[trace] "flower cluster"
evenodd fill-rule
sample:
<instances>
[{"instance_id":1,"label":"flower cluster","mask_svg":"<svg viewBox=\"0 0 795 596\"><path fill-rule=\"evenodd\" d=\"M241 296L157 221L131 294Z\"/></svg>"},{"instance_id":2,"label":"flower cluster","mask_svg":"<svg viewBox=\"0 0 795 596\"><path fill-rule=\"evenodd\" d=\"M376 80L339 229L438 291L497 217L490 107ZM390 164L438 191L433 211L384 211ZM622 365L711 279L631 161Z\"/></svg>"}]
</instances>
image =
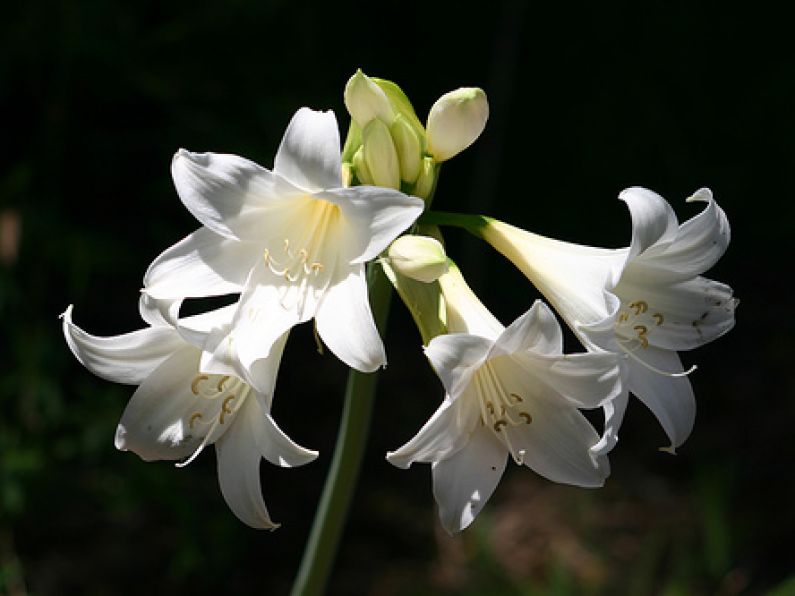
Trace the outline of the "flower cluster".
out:
<instances>
[{"instance_id":1,"label":"flower cluster","mask_svg":"<svg viewBox=\"0 0 795 596\"><path fill-rule=\"evenodd\" d=\"M66 341L81 364L104 379L138 386L117 427L116 446L148 460L169 459L187 465L210 443L216 446L220 489L231 510L245 523L256 528L276 528L264 504L259 474L261 457L278 466L296 466L312 461L318 454L296 444L280 430L270 413L280 360L292 326L313 320L318 338L347 366L366 374L386 365L386 352L369 304L366 265L381 267L412 314L425 344L425 354L444 386L446 397L429 421L404 445L386 456L398 468L417 462L432 463L433 489L443 527L453 533L469 526L495 489L509 457L551 480L585 487L601 487L609 473L608 453L615 445L631 392L653 411L671 440L670 451L681 445L692 429L695 413L693 390L676 352L699 347L732 328L736 302L729 287L701 276L724 253L729 241L729 222L706 188L687 199L707 203L704 211L680 226L668 202L649 190L631 187L620 194L632 217L632 236L627 248L605 249L581 246L542 237L490 218L429 212L442 163L472 144L485 128L489 107L482 89L462 88L441 96L422 125L406 95L393 83L356 72L345 87L344 100L352 121L343 146L334 113L299 108L287 127L270 170L236 155L177 151L171 170L178 196L202 226L158 256L146 271L139 309L145 328L113 337L93 337L73 323L71 305L62 316ZM467 285L457 265L446 254L438 225L464 226L511 260L534 284L583 345L580 353L564 353L562 328L550 306L539 300L507 327L498 322ZM180 314L185 299L234 295L232 305L191 316ZM603 409L605 426L598 432L582 413L586 409Z\"/></svg>"}]
</instances>

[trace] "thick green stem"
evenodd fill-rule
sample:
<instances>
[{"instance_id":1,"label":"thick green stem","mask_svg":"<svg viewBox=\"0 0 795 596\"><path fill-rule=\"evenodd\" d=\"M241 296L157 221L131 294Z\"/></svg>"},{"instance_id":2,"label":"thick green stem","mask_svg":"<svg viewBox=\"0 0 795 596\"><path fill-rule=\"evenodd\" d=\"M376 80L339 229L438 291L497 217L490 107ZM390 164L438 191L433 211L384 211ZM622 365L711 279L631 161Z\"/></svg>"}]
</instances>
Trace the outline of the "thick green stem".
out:
<instances>
[{"instance_id":1,"label":"thick green stem","mask_svg":"<svg viewBox=\"0 0 795 596\"><path fill-rule=\"evenodd\" d=\"M291 592L292 596L318 596L324 593L329 575L345 524L351 500L356 486L364 450L368 437L378 373L365 374L351 369L346 387L344 407L333 458L297 576ZM382 336L387 319L391 297L391 285L376 262L368 265L368 283L371 307L376 324Z\"/></svg>"},{"instance_id":2,"label":"thick green stem","mask_svg":"<svg viewBox=\"0 0 795 596\"><path fill-rule=\"evenodd\" d=\"M482 237L482 231L489 223L493 219L486 216L480 215L473 215L435 211L426 211L418 220L418 224L428 225L449 226L462 228L478 237Z\"/></svg>"}]
</instances>

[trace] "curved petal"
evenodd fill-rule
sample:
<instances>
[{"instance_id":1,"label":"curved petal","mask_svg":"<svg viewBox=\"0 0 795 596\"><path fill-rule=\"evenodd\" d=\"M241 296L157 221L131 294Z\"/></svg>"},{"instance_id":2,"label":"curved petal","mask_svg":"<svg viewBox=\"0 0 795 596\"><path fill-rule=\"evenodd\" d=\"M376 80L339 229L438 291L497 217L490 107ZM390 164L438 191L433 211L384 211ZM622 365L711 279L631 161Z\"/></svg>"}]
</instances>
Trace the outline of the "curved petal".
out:
<instances>
[{"instance_id":1,"label":"curved petal","mask_svg":"<svg viewBox=\"0 0 795 596\"><path fill-rule=\"evenodd\" d=\"M629 208L632 221L632 238L629 256L629 261L641 254L652 246L670 243L674 238L678 228L678 222L672 208L660 195L642 187L631 187L621 192L618 198L625 202Z\"/></svg>"},{"instance_id":2,"label":"curved petal","mask_svg":"<svg viewBox=\"0 0 795 596\"><path fill-rule=\"evenodd\" d=\"M505 448L496 438L492 432L484 427L479 427L470 437L469 443L450 457L435 463L432 468L434 497L438 505L441 523L447 532L451 534L458 532L469 526L493 493L503 473L507 460L507 453Z\"/></svg>"},{"instance_id":3,"label":"curved petal","mask_svg":"<svg viewBox=\"0 0 795 596\"><path fill-rule=\"evenodd\" d=\"M271 520L263 499L260 475L261 452L258 448L258 433L262 432L261 419L251 412L256 406L256 400L247 400L242 408L246 409L237 416L233 425L216 443L219 484L226 503L240 520L251 527L258 529L276 529L279 525Z\"/></svg>"},{"instance_id":4,"label":"curved petal","mask_svg":"<svg viewBox=\"0 0 795 596\"><path fill-rule=\"evenodd\" d=\"M362 372L373 372L380 366L386 366L386 357L383 344L375 324L368 299L368 293L363 265L347 266L347 275L340 281L328 287L317 310L316 317L317 332L322 340L337 357L351 367Z\"/></svg>"},{"instance_id":5,"label":"curved petal","mask_svg":"<svg viewBox=\"0 0 795 596\"><path fill-rule=\"evenodd\" d=\"M687 202L702 201L707 203L706 207L698 214L681 225L675 238L668 246L653 249L642 255L631 267L633 276L646 276L650 281L679 281L689 279L706 271L714 265L725 252L730 241L730 225L724 212L715 202L708 188L698 190Z\"/></svg>"},{"instance_id":6,"label":"curved petal","mask_svg":"<svg viewBox=\"0 0 795 596\"><path fill-rule=\"evenodd\" d=\"M184 340L199 348L206 349L205 345L210 335L214 333L223 332L227 332L234 315L238 307L237 303L230 305L196 315L189 316L181 319L177 322L177 329Z\"/></svg>"},{"instance_id":7,"label":"curved petal","mask_svg":"<svg viewBox=\"0 0 795 596\"><path fill-rule=\"evenodd\" d=\"M484 360L491 349L493 342L479 336L459 333L436 336L423 350L443 384L446 390L451 396L456 397L465 389L477 368Z\"/></svg>"},{"instance_id":8,"label":"curved petal","mask_svg":"<svg viewBox=\"0 0 795 596\"><path fill-rule=\"evenodd\" d=\"M555 403L553 395L545 398L538 397L525 406L532 417L532 423L515 426L504 426L503 431L512 453L521 455L522 462L536 472L552 481L586 487L601 487L609 473L609 465L606 457L593 455L589 449L601 439L586 418L575 408L565 403Z\"/></svg>"},{"instance_id":9,"label":"curved petal","mask_svg":"<svg viewBox=\"0 0 795 596\"><path fill-rule=\"evenodd\" d=\"M603 434L598 443L591 447L591 452L597 457L605 455L613 449L619 440L618 432L623 421L624 416L630 395L625 388L616 398L604 404L603 408L605 417L604 428Z\"/></svg>"},{"instance_id":10,"label":"curved petal","mask_svg":"<svg viewBox=\"0 0 795 596\"><path fill-rule=\"evenodd\" d=\"M694 425L696 410L696 403L691 383L687 377L671 377L652 370L649 366L668 373L681 373L683 369L679 356L674 352L650 347L636 354L648 365L644 366L638 362L630 361L627 385L630 392L637 396L656 416L671 441L671 451L683 444L691 432Z\"/></svg>"},{"instance_id":11,"label":"curved petal","mask_svg":"<svg viewBox=\"0 0 795 596\"><path fill-rule=\"evenodd\" d=\"M262 456L271 463L283 467L294 467L306 464L316 459L318 455L317 451L307 449L295 443L277 426L270 414L262 414L262 430L257 436L257 446Z\"/></svg>"},{"instance_id":12,"label":"curved petal","mask_svg":"<svg viewBox=\"0 0 795 596\"><path fill-rule=\"evenodd\" d=\"M222 430L212 423L220 409L219 401L193 394L192 387L197 377L199 357L199 351L191 346L186 345L181 349L175 352L151 373L136 391L125 409L118 426L116 436L116 447L121 450L134 452L146 461L166 459L171 460L184 458L195 452L202 444L208 433L212 434L206 442L211 443Z\"/></svg>"},{"instance_id":13,"label":"curved petal","mask_svg":"<svg viewBox=\"0 0 795 596\"><path fill-rule=\"evenodd\" d=\"M363 263L376 257L420 216L424 208L424 202L419 198L406 195L398 191L380 187L366 186L357 186L326 191L315 196L340 206L343 217L341 223L344 228L340 233L340 237L344 238L343 255L352 263Z\"/></svg>"},{"instance_id":14,"label":"curved petal","mask_svg":"<svg viewBox=\"0 0 795 596\"><path fill-rule=\"evenodd\" d=\"M143 320L151 326L162 326L175 327L178 317L180 308L182 303L182 299L156 299L143 292L142 292L139 299L139 312Z\"/></svg>"},{"instance_id":15,"label":"curved petal","mask_svg":"<svg viewBox=\"0 0 795 596\"><path fill-rule=\"evenodd\" d=\"M153 261L144 276L145 292L154 298L161 299L213 296L240 292L252 267L262 253L256 245L223 237L206 228L199 228L198 230L166 250Z\"/></svg>"},{"instance_id":16,"label":"curved petal","mask_svg":"<svg viewBox=\"0 0 795 596\"><path fill-rule=\"evenodd\" d=\"M274 171L293 183L310 192L342 186L341 179L341 155L339 131L335 115L332 111L315 111L304 107L299 109L290 121L275 157Z\"/></svg>"},{"instance_id":17,"label":"curved petal","mask_svg":"<svg viewBox=\"0 0 795 596\"><path fill-rule=\"evenodd\" d=\"M563 348L563 337L561 328L550 308L540 300L536 300L530 309L509 325L497 339L489 354L490 358L519 352L530 351L540 354L555 355L561 355Z\"/></svg>"},{"instance_id":18,"label":"curved petal","mask_svg":"<svg viewBox=\"0 0 795 596\"><path fill-rule=\"evenodd\" d=\"M173 328L162 326L144 328L130 333L107 337L100 337L88 334L72 322L72 304L61 316L63 333L69 347L80 363L93 373L102 378L114 382L128 384L140 384L164 361L176 351L184 346L184 342Z\"/></svg>"},{"instance_id":19,"label":"curved petal","mask_svg":"<svg viewBox=\"0 0 795 596\"><path fill-rule=\"evenodd\" d=\"M626 303L639 299L647 304L646 320L635 319L631 321L631 325L644 324L648 330L647 338L651 345L670 350L689 350L703 345L727 333L735 324L734 312L738 301L732 297L733 291L728 285L702 277L668 285L646 285L628 277L615 289ZM621 333L621 326L616 330Z\"/></svg>"},{"instance_id":20,"label":"curved petal","mask_svg":"<svg viewBox=\"0 0 795 596\"><path fill-rule=\"evenodd\" d=\"M388 453L386 459L395 466L402 468L408 468L413 462L430 463L450 457L464 446L469 440L470 433L476 422L477 412L472 408L468 408L464 399L453 400L447 395L444 401L415 436L397 450Z\"/></svg>"},{"instance_id":21,"label":"curved petal","mask_svg":"<svg viewBox=\"0 0 795 596\"><path fill-rule=\"evenodd\" d=\"M172 162L172 175L177 192L187 209L205 226L221 236L238 240L250 235L245 232L252 224L251 220L259 219L260 210L305 194L280 176L275 174L247 159L235 155L208 153L192 153L181 148L175 155Z\"/></svg>"}]
</instances>

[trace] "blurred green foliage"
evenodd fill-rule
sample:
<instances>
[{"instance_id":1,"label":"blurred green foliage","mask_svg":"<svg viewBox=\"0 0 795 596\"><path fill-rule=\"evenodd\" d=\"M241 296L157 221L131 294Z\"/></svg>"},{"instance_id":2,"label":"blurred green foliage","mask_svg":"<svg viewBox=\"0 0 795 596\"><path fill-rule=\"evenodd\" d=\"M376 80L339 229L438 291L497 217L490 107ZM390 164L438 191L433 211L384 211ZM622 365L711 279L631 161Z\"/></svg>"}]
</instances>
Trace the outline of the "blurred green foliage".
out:
<instances>
[{"instance_id":1,"label":"blurred green foliage","mask_svg":"<svg viewBox=\"0 0 795 596\"><path fill-rule=\"evenodd\" d=\"M8 4L0 29L0 305L0 594L35 594L286 593L295 573L333 446L346 371L338 361L317 355L309 328L292 335L277 386L275 417L294 439L323 452L318 462L295 471L262 466L265 499L281 528L274 533L256 533L237 522L219 495L211 449L184 470L167 463L145 463L112 447L115 426L132 389L96 380L73 360L62 339L57 315L74 302L76 323L97 334L115 334L138 328L136 300L142 274L153 257L197 226L174 195L168 164L177 147L237 153L269 166L284 127L297 107L332 108L346 130L342 88L356 68L401 83L422 118L437 96L460 85L480 85L490 94L491 120L479 143L444 167L436 200L438 209L483 212L564 240L614 246L627 242L627 216L615 197L626 185L643 184L667 196L683 220L694 212L681 201L699 186L710 185L733 223L733 245L711 276L732 284L742 301L736 330L719 342L684 357L700 369L692 376L700 406L695 432L676 458L655 452L665 439L651 414L632 403L607 486L598 492L553 485L524 470L511 469L481 518L460 537L445 536L435 521L427 465L406 472L388 467L382 456L409 438L439 402L440 387L423 362L409 315L396 305L386 341L391 364L383 375L369 452L331 586L332 594L526 594L794 594L795 586L791 420L795 419L795 383L791 374L793 323L789 313L795 148L793 52L785 11L734 3L690 2L569 6L504 0L470 10L459 4L402 4L386 18L370 4L292 3L283 0L213 3L65 0ZM481 245L452 231L448 248L489 307L505 322L523 312L534 295L521 276Z\"/></svg>"}]
</instances>

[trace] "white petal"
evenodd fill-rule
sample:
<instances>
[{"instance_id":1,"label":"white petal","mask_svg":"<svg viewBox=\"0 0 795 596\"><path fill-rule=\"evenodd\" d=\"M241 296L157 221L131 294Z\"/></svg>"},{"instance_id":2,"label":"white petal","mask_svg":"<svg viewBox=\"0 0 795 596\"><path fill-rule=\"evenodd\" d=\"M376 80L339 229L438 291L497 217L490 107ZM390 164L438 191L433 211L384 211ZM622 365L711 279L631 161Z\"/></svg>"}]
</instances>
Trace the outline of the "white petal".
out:
<instances>
[{"instance_id":1,"label":"white petal","mask_svg":"<svg viewBox=\"0 0 795 596\"><path fill-rule=\"evenodd\" d=\"M154 298L163 299L212 296L240 292L253 265L261 255L261 251L256 245L222 237L206 228L200 228L158 256L149 267L144 277L145 292Z\"/></svg>"},{"instance_id":2,"label":"white petal","mask_svg":"<svg viewBox=\"0 0 795 596\"><path fill-rule=\"evenodd\" d=\"M298 110L289 123L275 158L274 171L288 180L310 192L342 186L341 175L340 137L336 119L332 111L320 112L305 107Z\"/></svg>"},{"instance_id":3,"label":"white petal","mask_svg":"<svg viewBox=\"0 0 795 596\"><path fill-rule=\"evenodd\" d=\"M641 299L648 304L647 314L661 314L660 325L653 320L646 322L649 342L654 346L671 350L689 350L703 345L723 335L733 327L735 322L734 313L737 302L732 296L732 289L724 284L702 277L668 285L652 285L637 283L634 277L627 276L616 289L625 303Z\"/></svg>"},{"instance_id":4,"label":"white petal","mask_svg":"<svg viewBox=\"0 0 795 596\"><path fill-rule=\"evenodd\" d=\"M494 341L505 331L504 327L482 303L466 282L457 266L451 261L447 272L438 279L439 285L442 291L447 318L446 322L449 333L464 333L479 336Z\"/></svg>"},{"instance_id":5,"label":"white petal","mask_svg":"<svg viewBox=\"0 0 795 596\"><path fill-rule=\"evenodd\" d=\"M172 162L172 175L178 194L189 211L206 227L224 237L242 239L252 235L250 228L260 217L262 208L282 204L305 193L277 175L249 160L235 155L207 153L192 153L182 149L176 153Z\"/></svg>"},{"instance_id":6,"label":"white petal","mask_svg":"<svg viewBox=\"0 0 795 596\"><path fill-rule=\"evenodd\" d=\"M383 344L373 319L368 297L364 266L360 264L349 266L346 277L327 288L316 314L317 331L320 337L334 354L349 366L362 372L372 372L387 363Z\"/></svg>"},{"instance_id":7,"label":"white petal","mask_svg":"<svg viewBox=\"0 0 795 596\"><path fill-rule=\"evenodd\" d=\"M605 455L614 448L618 441L618 432L623 421L624 415L628 404L629 396L628 392L625 388L616 398L608 402L603 406L605 418L603 435L599 442L591 447L591 452L597 457Z\"/></svg>"},{"instance_id":8,"label":"white petal","mask_svg":"<svg viewBox=\"0 0 795 596\"><path fill-rule=\"evenodd\" d=\"M421 199L391 189L369 186L357 186L320 193L316 196L339 206L343 214L342 223L344 228L339 235L344 239L343 254L353 263L363 263L374 258L387 248L389 244L413 223L423 211L424 203Z\"/></svg>"},{"instance_id":9,"label":"white petal","mask_svg":"<svg viewBox=\"0 0 795 596\"><path fill-rule=\"evenodd\" d=\"M503 473L507 459L506 449L496 438L492 432L484 427L479 427L470 437L469 442L452 456L434 464L432 469L434 497L438 505L440 519L445 530L451 534L458 532L469 526L493 493Z\"/></svg>"},{"instance_id":10,"label":"white petal","mask_svg":"<svg viewBox=\"0 0 795 596\"><path fill-rule=\"evenodd\" d=\"M180 319L177 323L177 329L184 340L199 348L205 348L205 344L208 340L208 336L213 333L224 333L228 332L230 324L239 304L235 303L221 308L195 315L190 316Z\"/></svg>"},{"instance_id":11,"label":"white petal","mask_svg":"<svg viewBox=\"0 0 795 596\"><path fill-rule=\"evenodd\" d=\"M276 424L270 414L263 414L263 430L257 436L257 446L263 457L275 465L283 467L293 467L303 465L316 459L318 455L317 451L307 449L293 442Z\"/></svg>"},{"instance_id":12,"label":"white petal","mask_svg":"<svg viewBox=\"0 0 795 596\"><path fill-rule=\"evenodd\" d=\"M125 334L107 337L101 337L90 335L74 324L71 317L72 309L71 304L62 315L62 327L66 341L76 358L93 373L107 380L119 383L132 384L139 384L156 368L174 352L186 344L173 328L163 326L151 327Z\"/></svg>"},{"instance_id":13,"label":"white petal","mask_svg":"<svg viewBox=\"0 0 795 596\"><path fill-rule=\"evenodd\" d=\"M610 470L606 457L591 455L590 448L599 441L599 436L584 416L575 408L551 395L544 399L537 397L525 406L532 418L532 423L515 426L505 426L502 431L506 436L506 442L514 454L522 453L522 462L539 474L553 481L585 487L601 487Z\"/></svg>"},{"instance_id":14,"label":"white petal","mask_svg":"<svg viewBox=\"0 0 795 596\"><path fill-rule=\"evenodd\" d=\"M661 196L647 189L639 187L632 187L621 192L619 198L625 202L629 208L632 221L632 239L630 251L630 260L657 244L664 244L672 241L676 234L678 227L678 222L672 208Z\"/></svg>"},{"instance_id":15,"label":"white petal","mask_svg":"<svg viewBox=\"0 0 795 596\"><path fill-rule=\"evenodd\" d=\"M164 326L175 327L178 317L180 308L182 303L182 299L156 299L143 292L142 292L139 299L139 312L143 320L151 326Z\"/></svg>"},{"instance_id":16,"label":"white petal","mask_svg":"<svg viewBox=\"0 0 795 596\"><path fill-rule=\"evenodd\" d=\"M150 374L135 392L122 415L116 434L116 448L133 451L144 460L179 459L189 456L196 450L210 431L214 429L211 423L220 409L219 400L209 399L193 394L192 383L197 376L199 357L199 350L187 345L174 353ZM216 427L208 444L223 430ZM191 420L194 414L199 414L198 420L191 426Z\"/></svg>"},{"instance_id":17,"label":"white petal","mask_svg":"<svg viewBox=\"0 0 795 596\"><path fill-rule=\"evenodd\" d=\"M237 517L246 524L256 529L274 529L278 527L271 519L263 500L260 473L261 452L258 448L258 435L262 429L261 419L251 412L252 406L256 406L256 400L247 400L243 410L236 418L232 427L216 442L219 484L226 503Z\"/></svg>"},{"instance_id":18,"label":"white petal","mask_svg":"<svg viewBox=\"0 0 795 596\"><path fill-rule=\"evenodd\" d=\"M561 355L563 347L563 337L561 328L550 308L540 300L536 300L531 308L506 328L496 341L488 357L512 354L530 350L538 354Z\"/></svg>"},{"instance_id":19,"label":"white petal","mask_svg":"<svg viewBox=\"0 0 795 596\"><path fill-rule=\"evenodd\" d=\"M466 399L451 400L448 395L431 417L414 437L398 449L387 454L387 460L394 465L401 468L407 468L414 462L430 463L450 457L465 445L469 440L469 436L476 423L477 411L473 408L468 408Z\"/></svg>"},{"instance_id":20,"label":"white petal","mask_svg":"<svg viewBox=\"0 0 795 596\"><path fill-rule=\"evenodd\" d=\"M656 416L671 441L671 448L674 449L682 445L691 432L694 425L696 410L696 403L691 383L687 377L670 377L654 371L637 362L630 361L627 385L630 392L637 396ZM679 356L675 352L650 347L635 353L646 363L661 371L672 373L681 373L683 369Z\"/></svg>"},{"instance_id":21,"label":"white petal","mask_svg":"<svg viewBox=\"0 0 795 596\"><path fill-rule=\"evenodd\" d=\"M435 337L424 350L426 355L443 384L447 392L455 398L465 389L474 373L487 356L493 345L491 340L474 335L459 333L439 336Z\"/></svg>"},{"instance_id":22,"label":"white petal","mask_svg":"<svg viewBox=\"0 0 795 596\"><path fill-rule=\"evenodd\" d=\"M712 193L707 189L701 189L687 201L706 201L707 205L702 212L681 225L675 238L668 246L653 249L639 258L637 264L633 264L633 275L646 275L652 280L660 281L664 280L677 281L689 279L704 272L713 266L725 252L730 241L730 227L725 213L712 198Z\"/></svg>"}]
</instances>

